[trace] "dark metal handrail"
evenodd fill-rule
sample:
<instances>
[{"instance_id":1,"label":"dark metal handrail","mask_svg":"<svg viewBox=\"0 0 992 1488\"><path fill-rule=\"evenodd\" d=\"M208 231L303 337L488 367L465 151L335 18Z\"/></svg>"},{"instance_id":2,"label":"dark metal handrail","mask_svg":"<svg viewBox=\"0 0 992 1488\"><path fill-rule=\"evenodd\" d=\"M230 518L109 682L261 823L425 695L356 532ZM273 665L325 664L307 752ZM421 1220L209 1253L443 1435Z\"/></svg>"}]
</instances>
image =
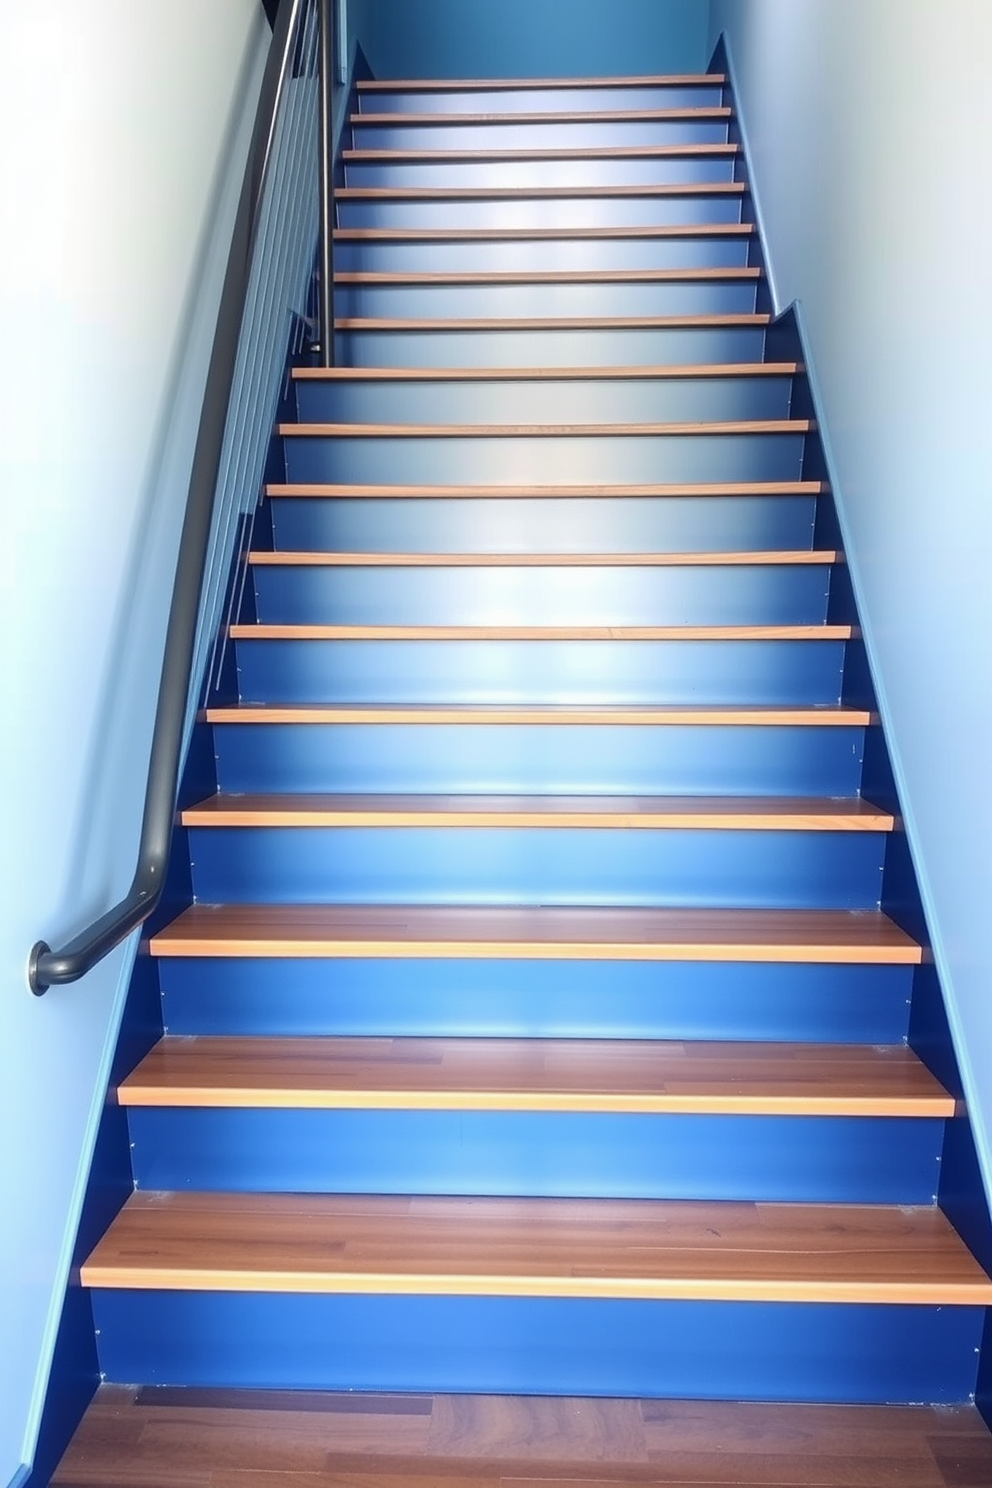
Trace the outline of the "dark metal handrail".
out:
<instances>
[{"instance_id":1,"label":"dark metal handrail","mask_svg":"<svg viewBox=\"0 0 992 1488\"><path fill-rule=\"evenodd\" d=\"M202 589L227 417L236 370L239 339L261 205L269 171L280 105L292 68L299 29L311 0L282 0L263 77L220 302L190 480L165 645L136 870L126 897L55 952L42 940L32 948L27 972L31 990L38 996L54 985L78 980L146 920L158 904L165 883L176 805L186 716ZM329 0L318 0L326 32L320 48L321 64L332 55ZM334 340L322 326L322 342ZM327 133L332 128L328 110Z\"/></svg>"}]
</instances>

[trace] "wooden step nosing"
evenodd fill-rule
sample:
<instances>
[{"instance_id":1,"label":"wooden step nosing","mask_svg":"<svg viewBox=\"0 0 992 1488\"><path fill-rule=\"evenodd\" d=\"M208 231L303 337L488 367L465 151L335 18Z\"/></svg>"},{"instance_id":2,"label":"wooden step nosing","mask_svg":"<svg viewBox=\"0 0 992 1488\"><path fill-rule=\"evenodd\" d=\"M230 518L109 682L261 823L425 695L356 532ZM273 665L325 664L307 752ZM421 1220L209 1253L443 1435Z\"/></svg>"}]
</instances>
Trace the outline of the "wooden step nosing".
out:
<instances>
[{"instance_id":1,"label":"wooden step nosing","mask_svg":"<svg viewBox=\"0 0 992 1488\"><path fill-rule=\"evenodd\" d=\"M164 1088L134 1081L118 1088L118 1102L123 1107L149 1109L361 1111L517 1112L577 1114L684 1115L724 1117L839 1119L942 1120L954 1117L957 1102L947 1095L885 1097L762 1095L653 1095L628 1093L447 1090L424 1092L385 1088L365 1090L300 1089L270 1090L252 1086L238 1087L194 1086Z\"/></svg>"},{"instance_id":2,"label":"wooden step nosing","mask_svg":"<svg viewBox=\"0 0 992 1488\"><path fill-rule=\"evenodd\" d=\"M666 199L709 197L726 198L743 198L749 190L746 182L730 181L726 182L687 182L644 185L532 187L506 186L482 187L420 187L414 186L354 187L344 186L337 188L335 195L338 202L402 202L453 204L468 202L593 200Z\"/></svg>"},{"instance_id":3,"label":"wooden step nosing","mask_svg":"<svg viewBox=\"0 0 992 1488\"><path fill-rule=\"evenodd\" d=\"M684 706L680 707L564 706L550 708L489 705L321 705L241 704L229 707L208 706L201 715L207 723L322 725L376 725L405 724L455 726L614 726L650 726L865 727L879 722L875 712L853 707L718 707Z\"/></svg>"},{"instance_id":4,"label":"wooden step nosing","mask_svg":"<svg viewBox=\"0 0 992 1488\"><path fill-rule=\"evenodd\" d=\"M466 243L498 241L525 242L529 241L616 240L628 241L709 238L744 238L756 236L756 226L751 223L716 223L705 224L692 223L583 227L541 227L497 228L492 226L451 228L423 226L419 227L336 227L333 234L335 240L377 243L440 242Z\"/></svg>"},{"instance_id":5,"label":"wooden step nosing","mask_svg":"<svg viewBox=\"0 0 992 1488\"><path fill-rule=\"evenodd\" d=\"M547 486L428 485L289 483L270 482L264 486L264 494L271 499L373 500L522 500L569 499L574 500L649 499L679 499L757 497L779 498L817 496L830 490L825 481L800 481L656 485L607 485L585 486L569 485Z\"/></svg>"},{"instance_id":6,"label":"wooden step nosing","mask_svg":"<svg viewBox=\"0 0 992 1488\"><path fill-rule=\"evenodd\" d=\"M859 636L858 628L851 625L765 626L550 626L286 624L254 622L232 624L227 631L231 639L250 642L255 640L278 641L508 641L727 642L847 641Z\"/></svg>"},{"instance_id":7,"label":"wooden step nosing","mask_svg":"<svg viewBox=\"0 0 992 1488\"><path fill-rule=\"evenodd\" d=\"M532 335L535 331L614 330L760 329L769 325L772 318L769 314L742 313L686 316L622 317L580 317L568 316L546 317L339 317L335 319L335 330L372 332L397 331L463 332L472 331L522 331Z\"/></svg>"},{"instance_id":8,"label":"wooden step nosing","mask_svg":"<svg viewBox=\"0 0 992 1488\"><path fill-rule=\"evenodd\" d=\"M629 553L554 553L534 552L512 553L399 552L385 551L356 552L275 550L252 550L248 555L248 564L258 567L425 568L623 568L788 567L830 567L841 560L837 550L778 550L756 551Z\"/></svg>"},{"instance_id":9,"label":"wooden step nosing","mask_svg":"<svg viewBox=\"0 0 992 1488\"><path fill-rule=\"evenodd\" d=\"M769 419L765 420L732 420L697 423L577 424L458 424L291 422L276 425L276 434L288 438L328 438L499 439L522 438L544 439L655 438L758 436L807 434L816 428L812 419Z\"/></svg>"},{"instance_id":10,"label":"wooden step nosing","mask_svg":"<svg viewBox=\"0 0 992 1488\"><path fill-rule=\"evenodd\" d=\"M293 367L291 374L292 380L302 382L395 382L406 383L513 382L634 381L638 382L736 378L792 377L806 370L801 362L755 362L751 363L719 363L560 367L469 367L465 368L399 367Z\"/></svg>"},{"instance_id":11,"label":"wooden step nosing","mask_svg":"<svg viewBox=\"0 0 992 1488\"><path fill-rule=\"evenodd\" d=\"M451 288L490 287L596 285L676 285L700 283L756 283L764 277L763 270L747 266L686 269L529 271L401 272L371 271L340 271L335 273L334 284L370 287Z\"/></svg>"}]
</instances>

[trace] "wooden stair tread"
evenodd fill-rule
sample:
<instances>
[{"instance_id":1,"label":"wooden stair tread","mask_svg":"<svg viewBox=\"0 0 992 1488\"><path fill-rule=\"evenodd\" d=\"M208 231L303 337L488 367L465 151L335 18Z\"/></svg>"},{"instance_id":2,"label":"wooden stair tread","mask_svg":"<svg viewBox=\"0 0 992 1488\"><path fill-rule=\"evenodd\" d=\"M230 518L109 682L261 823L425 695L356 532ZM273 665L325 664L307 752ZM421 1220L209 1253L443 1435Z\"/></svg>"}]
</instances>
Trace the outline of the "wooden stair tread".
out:
<instances>
[{"instance_id":1,"label":"wooden stair tread","mask_svg":"<svg viewBox=\"0 0 992 1488\"><path fill-rule=\"evenodd\" d=\"M761 269L749 267L706 267L702 268L623 270L413 272L342 271L334 274L335 283L349 285L459 286L478 285L638 284L716 282L756 282L764 276Z\"/></svg>"},{"instance_id":2,"label":"wooden stair tread","mask_svg":"<svg viewBox=\"0 0 992 1488\"><path fill-rule=\"evenodd\" d=\"M691 223L585 227L521 227L517 228L475 227L454 228L435 226L407 227L336 227L333 233L334 240L365 242L374 241L392 242L429 241L448 242L582 240L618 239L627 240L739 237L756 236L756 226L750 223L719 223L708 224Z\"/></svg>"},{"instance_id":3,"label":"wooden stair tread","mask_svg":"<svg viewBox=\"0 0 992 1488\"><path fill-rule=\"evenodd\" d=\"M721 363L562 367L473 367L469 368L397 367L293 367L291 375L293 381L340 382L375 382L380 381L417 382L588 381L637 381L738 378L761 378L769 376L792 376L805 370L799 362L756 362L752 363Z\"/></svg>"},{"instance_id":4,"label":"wooden stair tread","mask_svg":"<svg viewBox=\"0 0 992 1488\"><path fill-rule=\"evenodd\" d=\"M732 420L708 422L683 422L616 424L459 424L333 422L308 423L297 421L277 425L276 431L281 437L375 438L556 438L720 436L784 434L805 434L814 427L812 419L768 419L764 420Z\"/></svg>"},{"instance_id":5,"label":"wooden stair tread","mask_svg":"<svg viewBox=\"0 0 992 1488\"><path fill-rule=\"evenodd\" d=\"M468 164L550 162L617 160L722 158L735 159L741 152L737 143L693 143L592 147L468 149L346 148L340 152L344 164L361 163L407 164L464 163Z\"/></svg>"},{"instance_id":6,"label":"wooden stair tread","mask_svg":"<svg viewBox=\"0 0 992 1488\"><path fill-rule=\"evenodd\" d=\"M621 1297L985 1306L992 1300L992 1284L938 1209L730 1202L139 1192L133 1194L81 1270L87 1286L195 1290Z\"/></svg>"},{"instance_id":7,"label":"wooden stair tread","mask_svg":"<svg viewBox=\"0 0 992 1488\"><path fill-rule=\"evenodd\" d=\"M759 328L771 324L771 316L767 314L740 313L718 315L591 317L453 317L445 318L413 317L340 317L335 319L336 330L396 331L429 330L520 330L531 332L538 330L671 329L716 328Z\"/></svg>"},{"instance_id":8,"label":"wooden stair tread","mask_svg":"<svg viewBox=\"0 0 992 1488\"><path fill-rule=\"evenodd\" d=\"M230 637L237 640L447 640L642 641L847 641L855 635L855 627L849 625L641 626L411 625L368 625L237 623L229 627Z\"/></svg>"},{"instance_id":9,"label":"wooden stair tread","mask_svg":"<svg viewBox=\"0 0 992 1488\"><path fill-rule=\"evenodd\" d=\"M580 907L568 908L369 905L196 905L186 910L150 939L151 953L158 956L203 956L560 959L687 961L814 962L828 964L919 964L921 948L887 917L876 911L663 909Z\"/></svg>"},{"instance_id":10,"label":"wooden stair tread","mask_svg":"<svg viewBox=\"0 0 992 1488\"><path fill-rule=\"evenodd\" d=\"M475 553L402 553L387 551L355 552L330 551L252 550L248 560L253 566L308 567L464 568L512 567L517 568L660 567L825 566L838 562L836 550L798 550L638 553L575 553L571 552Z\"/></svg>"},{"instance_id":11,"label":"wooden stair tread","mask_svg":"<svg viewBox=\"0 0 992 1488\"><path fill-rule=\"evenodd\" d=\"M388 201L449 202L522 200L605 200L635 198L658 199L707 196L724 197L743 197L748 189L745 183L715 181L607 186L556 186L522 187L512 185L489 187L426 187L408 186L356 187L342 186L335 191L335 198L341 201Z\"/></svg>"},{"instance_id":12,"label":"wooden stair tread","mask_svg":"<svg viewBox=\"0 0 992 1488\"><path fill-rule=\"evenodd\" d=\"M578 77L529 78L415 79L378 79L358 80L355 87L359 93L491 91L516 91L590 89L633 87L698 86L721 86L727 81L724 73L678 74Z\"/></svg>"},{"instance_id":13,"label":"wooden stair tread","mask_svg":"<svg viewBox=\"0 0 992 1488\"><path fill-rule=\"evenodd\" d=\"M592 1040L202 1036L163 1038L119 1086L118 1101L123 1106L231 1108L584 1111L849 1117L944 1118L955 1115L956 1102L908 1048L770 1043L704 1043Z\"/></svg>"},{"instance_id":14,"label":"wooden stair tread","mask_svg":"<svg viewBox=\"0 0 992 1488\"><path fill-rule=\"evenodd\" d=\"M871 710L830 704L799 707L769 705L569 705L565 704L521 705L367 704L244 704L206 707L203 716L208 723L333 724L540 725L738 726L863 727L878 721Z\"/></svg>"},{"instance_id":15,"label":"wooden stair tread","mask_svg":"<svg viewBox=\"0 0 992 1488\"><path fill-rule=\"evenodd\" d=\"M764 830L892 831L894 816L859 798L651 797L628 796L424 795L263 794L229 795L219 793L183 810L180 818L185 826L437 826L659 828Z\"/></svg>"},{"instance_id":16,"label":"wooden stair tread","mask_svg":"<svg viewBox=\"0 0 992 1488\"><path fill-rule=\"evenodd\" d=\"M445 126L469 124L478 125L561 123L664 122L689 122L730 120L734 111L724 105L703 105L680 108L537 111L502 113L492 112L470 113L389 112L381 113L351 112L349 122L353 127L403 125Z\"/></svg>"},{"instance_id":17,"label":"wooden stair tread","mask_svg":"<svg viewBox=\"0 0 992 1488\"><path fill-rule=\"evenodd\" d=\"M582 486L574 485L444 485L353 483L267 483L265 493L269 498L366 499L536 499L684 498L784 497L817 495L828 489L826 481L803 481L609 485Z\"/></svg>"}]
</instances>

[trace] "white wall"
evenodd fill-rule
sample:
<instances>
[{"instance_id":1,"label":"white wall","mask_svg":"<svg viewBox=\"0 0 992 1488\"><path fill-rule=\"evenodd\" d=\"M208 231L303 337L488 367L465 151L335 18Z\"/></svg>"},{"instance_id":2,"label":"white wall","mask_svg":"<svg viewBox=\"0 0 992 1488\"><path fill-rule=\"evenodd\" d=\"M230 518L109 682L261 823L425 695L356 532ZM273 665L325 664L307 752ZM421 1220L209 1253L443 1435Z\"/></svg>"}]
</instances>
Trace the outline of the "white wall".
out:
<instances>
[{"instance_id":1,"label":"white wall","mask_svg":"<svg viewBox=\"0 0 992 1488\"><path fill-rule=\"evenodd\" d=\"M60 941L125 893L132 871L155 687L147 656L160 654L171 573L221 278L269 32L258 0L45 0L45 4L0 4L0 507L0 681L4 802L0 944L0 1320L0 1483L8 1483L32 1452L87 1160L119 1010L123 949L79 984L34 1000L25 983L26 954L35 938Z\"/></svg>"},{"instance_id":2,"label":"white wall","mask_svg":"<svg viewBox=\"0 0 992 1488\"><path fill-rule=\"evenodd\" d=\"M992 272L992 213L990 202L992 7L987 0L712 0L712 41L727 30L779 309L801 300L853 571L945 990L987 1183L992 1193L992 610L989 563L992 546Z\"/></svg>"}]
</instances>

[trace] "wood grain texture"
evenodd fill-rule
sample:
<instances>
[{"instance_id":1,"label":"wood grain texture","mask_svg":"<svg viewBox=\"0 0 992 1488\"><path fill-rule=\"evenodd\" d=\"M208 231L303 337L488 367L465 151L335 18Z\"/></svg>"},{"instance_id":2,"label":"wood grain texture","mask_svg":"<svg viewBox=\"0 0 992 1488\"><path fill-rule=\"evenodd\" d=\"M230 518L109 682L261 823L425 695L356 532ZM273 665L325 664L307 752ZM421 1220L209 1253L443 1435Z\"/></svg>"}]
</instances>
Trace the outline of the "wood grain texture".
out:
<instances>
[{"instance_id":1,"label":"wood grain texture","mask_svg":"<svg viewBox=\"0 0 992 1488\"><path fill-rule=\"evenodd\" d=\"M501 499L512 500L536 498L542 499L681 498L714 497L731 499L741 496L796 497L820 494L828 489L827 482L809 480L780 482L741 482L578 486L574 485L545 486L435 485L392 484L267 483L264 493L270 498L363 499Z\"/></svg>"},{"instance_id":2,"label":"wood grain texture","mask_svg":"<svg viewBox=\"0 0 992 1488\"><path fill-rule=\"evenodd\" d=\"M626 725L636 726L855 727L877 723L876 715L864 709L834 705L806 707L747 706L557 705L530 706L474 705L317 705L243 704L231 706L210 706L202 712L206 722L321 725L371 725L416 724L450 726L531 725L575 726Z\"/></svg>"},{"instance_id":3,"label":"wood grain texture","mask_svg":"<svg viewBox=\"0 0 992 1488\"><path fill-rule=\"evenodd\" d=\"M767 314L728 314L639 317L575 317L527 318L505 317L475 318L379 318L355 317L335 319L335 328L339 330L385 331L444 330L518 330L532 332L538 330L574 330L626 329L758 328L770 325L772 317Z\"/></svg>"},{"instance_id":4,"label":"wood grain texture","mask_svg":"<svg viewBox=\"0 0 992 1488\"><path fill-rule=\"evenodd\" d=\"M691 641L834 641L851 639L857 629L851 625L786 626L568 626L368 625L237 623L229 627L230 638L240 640L440 640Z\"/></svg>"},{"instance_id":5,"label":"wood grain texture","mask_svg":"<svg viewBox=\"0 0 992 1488\"><path fill-rule=\"evenodd\" d=\"M196 904L151 937L149 948L154 956L302 958L608 960L850 964L920 964L921 947L882 913L874 911L482 907L298 905L216 905Z\"/></svg>"},{"instance_id":6,"label":"wood grain texture","mask_svg":"<svg viewBox=\"0 0 992 1488\"><path fill-rule=\"evenodd\" d=\"M940 1211L934 1208L733 1202L143 1192L133 1194L80 1270L84 1286L141 1289L436 1295L540 1296L983 1306L992 1303L992 1283Z\"/></svg>"},{"instance_id":7,"label":"wood grain texture","mask_svg":"<svg viewBox=\"0 0 992 1488\"><path fill-rule=\"evenodd\" d=\"M894 816L858 798L712 798L704 797L409 795L215 795L181 811L182 825L240 827L277 826L317 827L332 826L379 827L573 827L615 829L655 829L831 831L892 831Z\"/></svg>"},{"instance_id":8,"label":"wood grain texture","mask_svg":"<svg viewBox=\"0 0 992 1488\"><path fill-rule=\"evenodd\" d=\"M724 268L620 270L449 272L388 273L368 271L340 272L335 274L335 283L350 285L445 285L449 286L541 284L547 285L578 284L730 283L755 282L763 277L762 269L746 268Z\"/></svg>"},{"instance_id":9,"label":"wood grain texture","mask_svg":"<svg viewBox=\"0 0 992 1488\"><path fill-rule=\"evenodd\" d=\"M456 79L374 79L356 81L356 89L359 94L368 94L419 91L423 92L500 91L523 92L537 90L568 90L578 88L593 90L608 88L644 88L674 86L722 86L726 81L726 75L721 73L696 73L692 74L659 74L624 76L567 77L512 79L490 78Z\"/></svg>"},{"instance_id":10,"label":"wood grain texture","mask_svg":"<svg viewBox=\"0 0 992 1488\"><path fill-rule=\"evenodd\" d=\"M703 436L707 438L738 435L805 434L815 427L810 419L776 419L772 420L740 420L705 423L567 424L469 424L367 423L284 423L277 425L276 431L281 437L336 438L536 438L659 437Z\"/></svg>"},{"instance_id":11,"label":"wood grain texture","mask_svg":"<svg viewBox=\"0 0 992 1488\"><path fill-rule=\"evenodd\" d=\"M563 228L555 227L533 227L511 228L483 227L450 228L430 226L399 228L394 227L334 228L333 238L337 241L437 241L450 242L497 241L599 240L606 239L635 240L753 237L758 231L753 223L718 223L708 224L667 224Z\"/></svg>"},{"instance_id":12,"label":"wood grain texture","mask_svg":"<svg viewBox=\"0 0 992 1488\"><path fill-rule=\"evenodd\" d=\"M257 1037L199 1037L164 1037L117 1089L120 1105L148 1107L544 1111L764 1116L945 1118L955 1115L956 1103L907 1047L603 1040Z\"/></svg>"},{"instance_id":13,"label":"wood grain texture","mask_svg":"<svg viewBox=\"0 0 992 1488\"><path fill-rule=\"evenodd\" d=\"M992 1479L992 1437L975 1406L835 1406L707 1401L420 1395L180 1389L101 1385L53 1480L53 1488L524 1488L737 1488L985 1488Z\"/></svg>"},{"instance_id":14,"label":"wood grain texture","mask_svg":"<svg viewBox=\"0 0 992 1488\"><path fill-rule=\"evenodd\" d=\"M829 567L839 560L836 550L804 550L701 552L690 551L657 553L511 552L458 553L452 552L397 552L376 550L363 552L326 551L254 550L247 556L250 565L263 567L402 568L604 568L793 567Z\"/></svg>"},{"instance_id":15,"label":"wood grain texture","mask_svg":"<svg viewBox=\"0 0 992 1488\"><path fill-rule=\"evenodd\" d=\"M344 367L293 367L291 376L294 381L347 382L356 381L434 382L571 381L642 381L679 379L760 378L771 376L790 376L805 370L799 362L765 362L761 363L684 364L633 366L538 367L501 368L497 367L456 368Z\"/></svg>"}]
</instances>

